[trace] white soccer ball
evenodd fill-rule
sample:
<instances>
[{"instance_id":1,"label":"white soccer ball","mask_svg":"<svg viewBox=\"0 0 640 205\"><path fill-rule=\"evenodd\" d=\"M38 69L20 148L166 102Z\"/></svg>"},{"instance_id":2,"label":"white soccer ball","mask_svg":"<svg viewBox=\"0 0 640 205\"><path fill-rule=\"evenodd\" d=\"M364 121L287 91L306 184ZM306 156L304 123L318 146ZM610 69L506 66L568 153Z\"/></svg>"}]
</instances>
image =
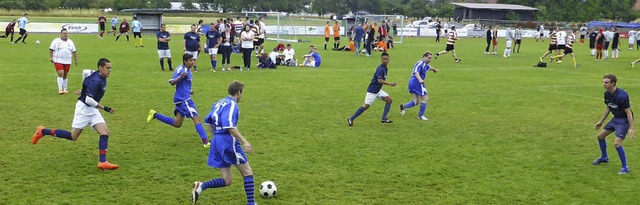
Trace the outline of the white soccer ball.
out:
<instances>
[{"instance_id":1,"label":"white soccer ball","mask_svg":"<svg viewBox=\"0 0 640 205\"><path fill-rule=\"evenodd\" d=\"M269 198L273 197L275 196L277 192L277 188L274 182L272 181L265 181L260 185L259 190L262 196L262 197Z\"/></svg>"},{"instance_id":2,"label":"white soccer ball","mask_svg":"<svg viewBox=\"0 0 640 205\"><path fill-rule=\"evenodd\" d=\"M38 40L35 41L36 44L40 44L40 41Z\"/></svg>"}]
</instances>

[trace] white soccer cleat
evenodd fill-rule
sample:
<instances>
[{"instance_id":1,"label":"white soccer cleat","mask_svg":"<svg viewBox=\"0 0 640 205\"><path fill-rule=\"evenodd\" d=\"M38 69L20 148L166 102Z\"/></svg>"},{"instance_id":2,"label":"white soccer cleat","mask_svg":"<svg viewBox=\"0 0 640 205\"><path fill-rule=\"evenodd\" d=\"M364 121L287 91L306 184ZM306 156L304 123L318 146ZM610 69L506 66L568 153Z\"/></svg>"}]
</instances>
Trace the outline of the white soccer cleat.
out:
<instances>
[{"instance_id":1,"label":"white soccer cleat","mask_svg":"<svg viewBox=\"0 0 640 205\"><path fill-rule=\"evenodd\" d=\"M429 121L427 120L429 119L424 116L419 116L418 119L425 121Z\"/></svg>"}]
</instances>

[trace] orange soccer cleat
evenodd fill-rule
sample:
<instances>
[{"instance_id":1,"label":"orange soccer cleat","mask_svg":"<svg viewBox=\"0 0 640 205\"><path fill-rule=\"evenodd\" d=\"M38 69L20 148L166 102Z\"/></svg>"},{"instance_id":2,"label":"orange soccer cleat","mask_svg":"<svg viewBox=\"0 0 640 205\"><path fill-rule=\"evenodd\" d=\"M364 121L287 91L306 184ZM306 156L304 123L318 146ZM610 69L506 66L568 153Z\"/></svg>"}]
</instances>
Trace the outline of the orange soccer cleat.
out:
<instances>
[{"instance_id":1,"label":"orange soccer cleat","mask_svg":"<svg viewBox=\"0 0 640 205\"><path fill-rule=\"evenodd\" d=\"M32 144L34 144L35 145L39 140L40 139L43 137L42 130L46 127L42 126L38 126L37 129L32 138Z\"/></svg>"},{"instance_id":2,"label":"orange soccer cleat","mask_svg":"<svg viewBox=\"0 0 640 205\"><path fill-rule=\"evenodd\" d=\"M119 165L110 163L111 162L105 161L107 162L99 162L98 164L98 168L104 170L115 170L119 168Z\"/></svg>"}]
</instances>

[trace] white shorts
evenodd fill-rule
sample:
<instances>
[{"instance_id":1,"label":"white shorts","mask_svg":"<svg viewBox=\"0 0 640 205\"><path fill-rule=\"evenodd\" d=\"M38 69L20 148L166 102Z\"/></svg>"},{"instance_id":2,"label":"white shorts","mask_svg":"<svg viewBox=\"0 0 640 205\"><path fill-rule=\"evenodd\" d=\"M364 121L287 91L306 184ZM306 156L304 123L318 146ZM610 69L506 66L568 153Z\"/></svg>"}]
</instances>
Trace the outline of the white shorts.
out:
<instances>
[{"instance_id":1,"label":"white shorts","mask_svg":"<svg viewBox=\"0 0 640 205\"><path fill-rule=\"evenodd\" d=\"M81 129L89 125L92 127L100 123L105 123L105 122L100 112L97 108L87 106L84 102L80 101L77 101L75 111L74 118L72 122L72 128Z\"/></svg>"},{"instance_id":2,"label":"white shorts","mask_svg":"<svg viewBox=\"0 0 640 205\"><path fill-rule=\"evenodd\" d=\"M218 48L208 48L208 51L209 55L217 55L218 51Z\"/></svg>"},{"instance_id":3,"label":"white shorts","mask_svg":"<svg viewBox=\"0 0 640 205\"><path fill-rule=\"evenodd\" d=\"M510 48L512 45L513 41L511 40L507 40L506 43L506 48Z\"/></svg>"},{"instance_id":4,"label":"white shorts","mask_svg":"<svg viewBox=\"0 0 640 205\"><path fill-rule=\"evenodd\" d=\"M166 49L168 50L158 50L158 54L159 58L171 58L171 54L170 49Z\"/></svg>"},{"instance_id":5,"label":"white shorts","mask_svg":"<svg viewBox=\"0 0 640 205\"><path fill-rule=\"evenodd\" d=\"M197 60L198 56L198 51L185 51L185 54L189 54L193 56L193 58Z\"/></svg>"},{"instance_id":6,"label":"white shorts","mask_svg":"<svg viewBox=\"0 0 640 205\"><path fill-rule=\"evenodd\" d=\"M389 96L385 91L381 90L377 93L373 93L367 92L364 103L368 105L372 105L376 98L378 98L382 100L385 97Z\"/></svg>"}]
</instances>

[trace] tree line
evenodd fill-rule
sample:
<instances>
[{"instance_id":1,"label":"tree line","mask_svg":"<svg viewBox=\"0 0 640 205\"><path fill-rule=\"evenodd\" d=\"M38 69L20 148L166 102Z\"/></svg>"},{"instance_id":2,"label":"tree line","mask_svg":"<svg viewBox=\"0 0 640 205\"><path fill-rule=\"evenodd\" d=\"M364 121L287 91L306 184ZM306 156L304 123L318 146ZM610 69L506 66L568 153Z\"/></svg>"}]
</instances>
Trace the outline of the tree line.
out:
<instances>
[{"instance_id":1,"label":"tree line","mask_svg":"<svg viewBox=\"0 0 640 205\"><path fill-rule=\"evenodd\" d=\"M303 12L320 15L332 13L337 14L346 14L350 12L365 11L375 14L394 14L417 18L429 16L436 17L454 17L454 7L449 0L258 0L130 0L0 0L0 9L45 10L59 8L94 8L98 9L109 8L117 10L136 8L171 8L170 2L181 1L186 9L194 9L191 3L199 3L203 9L221 9L225 12L260 11L276 11L294 13L299 13ZM620 21L631 21L638 17L638 11L634 9L635 0L533 0L498 0L498 3L516 4L538 8L537 16L539 21L589 21L606 19Z\"/></svg>"}]
</instances>

